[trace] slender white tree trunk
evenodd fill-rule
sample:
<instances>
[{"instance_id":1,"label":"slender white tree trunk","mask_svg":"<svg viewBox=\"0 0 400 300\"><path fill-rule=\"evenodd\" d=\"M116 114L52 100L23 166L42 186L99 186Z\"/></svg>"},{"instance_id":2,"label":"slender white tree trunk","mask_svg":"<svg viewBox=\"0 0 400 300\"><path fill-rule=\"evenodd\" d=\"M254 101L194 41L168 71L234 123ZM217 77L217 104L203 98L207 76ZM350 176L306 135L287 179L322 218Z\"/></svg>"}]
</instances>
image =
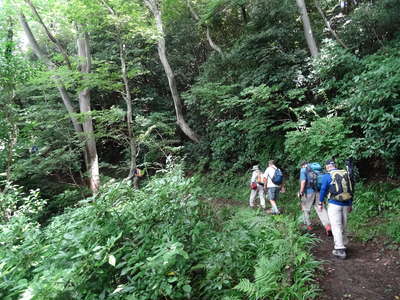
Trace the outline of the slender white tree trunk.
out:
<instances>
[{"instance_id":1,"label":"slender white tree trunk","mask_svg":"<svg viewBox=\"0 0 400 300\"><path fill-rule=\"evenodd\" d=\"M99 164L95 138L92 120L92 118L90 115L91 110L90 99L90 91L88 88L84 88L83 90L79 92L79 98L80 112L84 114L83 131L85 135L86 141L87 157L88 161L87 170L89 174L90 186L93 193L97 192L100 185ZM80 60L80 69L81 73L85 74L89 74L91 71L91 57L88 38L88 36L86 33L77 38L77 42L78 52L78 56Z\"/></svg>"},{"instance_id":2,"label":"slender white tree trunk","mask_svg":"<svg viewBox=\"0 0 400 300\"><path fill-rule=\"evenodd\" d=\"M134 134L132 112L132 98L130 90L128 75L126 60L126 46L123 41L122 34L120 29L117 24L116 28L117 30L117 37L119 45L122 80L123 80L125 93L124 91L123 96L126 103L127 111L127 118L128 140L130 151L130 168L129 173L127 179L132 179L133 184L135 188L138 188L138 176L135 176L134 170L135 171L137 167L136 155L137 157L137 144L136 139ZM113 16L118 20L119 17L113 8L104 0L100 0L103 5L109 12Z\"/></svg>"},{"instance_id":3,"label":"slender white tree trunk","mask_svg":"<svg viewBox=\"0 0 400 300\"><path fill-rule=\"evenodd\" d=\"M313 35L312 29L309 17L307 11L306 5L304 0L296 0L296 2L300 12L303 24L304 32L307 43L308 46L312 57L314 58L314 57L318 56L318 48L315 39Z\"/></svg>"},{"instance_id":4,"label":"slender white tree trunk","mask_svg":"<svg viewBox=\"0 0 400 300\"><path fill-rule=\"evenodd\" d=\"M136 157L137 153L137 146L135 138L133 131L132 106L132 100L127 72L126 61L126 56L125 45L120 41L120 57L122 78L124 83L125 92L124 99L126 103L127 111L127 122L128 134L130 150L130 169L129 173L128 178L132 178L133 183L136 188L138 187L138 177L133 175L137 167Z\"/></svg>"},{"instance_id":5,"label":"slender white tree trunk","mask_svg":"<svg viewBox=\"0 0 400 300\"><path fill-rule=\"evenodd\" d=\"M160 8L158 6L158 0L144 0L146 4L154 16L155 17L156 25L159 34L157 50L162 64L165 72L167 76L171 93L173 98L175 109L177 121L178 125L188 138L197 143L200 141L198 136L190 127L187 123L184 118L183 111L183 107L181 99L177 89L175 77L174 73L167 59L164 32L162 21Z\"/></svg>"},{"instance_id":6,"label":"slender white tree trunk","mask_svg":"<svg viewBox=\"0 0 400 300\"><path fill-rule=\"evenodd\" d=\"M99 176L98 158L94 136L92 120L90 116L85 116L86 119L82 126L75 117L76 113L68 93L59 76L53 76L52 78L55 82L65 107L68 112L71 121L76 132L79 134L85 133L85 146L84 155L85 163L90 179L90 187L93 193L97 192L100 183ZM19 19L24 31L32 48L35 53L47 66L49 70L55 70L56 66L39 46L28 24L24 15L20 12ZM87 36L83 38L79 38L77 43L78 45L78 54L81 60L81 73L89 73L91 69L90 55ZM79 93L80 113L90 113L90 92L88 89L84 89Z\"/></svg>"},{"instance_id":7,"label":"slender white tree trunk","mask_svg":"<svg viewBox=\"0 0 400 300\"><path fill-rule=\"evenodd\" d=\"M38 57L41 60L46 64L49 70L55 70L56 68L55 64L51 61L44 51L40 48L28 24L24 15L20 12L19 19L29 43L32 48L34 52ZM60 94L64 105L68 113L75 130L78 133L82 132L82 127L74 116L76 113L66 89L61 80L58 76L53 76L52 78L55 82L58 90Z\"/></svg>"}]
</instances>

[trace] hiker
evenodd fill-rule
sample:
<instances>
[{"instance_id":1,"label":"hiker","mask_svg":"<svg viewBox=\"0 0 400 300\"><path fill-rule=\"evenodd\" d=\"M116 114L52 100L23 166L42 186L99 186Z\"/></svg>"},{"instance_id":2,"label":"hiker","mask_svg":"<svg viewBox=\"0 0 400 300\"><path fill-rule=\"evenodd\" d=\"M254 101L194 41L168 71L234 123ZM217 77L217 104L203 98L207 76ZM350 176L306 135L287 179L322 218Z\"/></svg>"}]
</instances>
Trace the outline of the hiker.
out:
<instances>
[{"instance_id":1,"label":"hiker","mask_svg":"<svg viewBox=\"0 0 400 300\"><path fill-rule=\"evenodd\" d=\"M278 200L280 189L281 191L281 186L283 182L283 178L281 170L275 166L275 163L273 159L268 162L268 166L266 170L265 169L264 177L266 181L266 187L268 191L268 197L272 208L271 209L272 214L280 214L280 212L277 206L276 201Z\"/></svg>"},{"instance_id":2,"label":"hiker","mask_svg":"<svg viewBox=\"0 0 400 300\"><path fill-rule=\"evenodd\" d=\"M251 208L255 207L254 201L258 193L260 200L260 204L263 209L265 209L264 185L264 179L263 174L260 169L258 165L256 165L252 167L252 174L250 184L251 191L250 198L250 202L249 204Z\"/></svg>"},{"instance_id":3,"label":"hiker","mask_svg":"<svg viewBox=\"0 0 400 300\"><path fill-rule=\"evenodd\" d=\"M300 178L300 187L298 195L301 200L301 206L303 214L304 225L308 232L312 230L311 222L310 217L311 209L313 206L321 222L325 229L327 236L332 236L331 227L329 220L327 211L324 206L320 212L319 207L319 195L320 185L323 174L321 165L317 163L309 163L305 161L301 163Z\"/></svg>"},{"instance_id":4,"label":"hiker","mask_svg":"<svg viewBox=\"0 0 400 300\"><path fill-rule=\"evenodd\" d=\"M348 240L346 233L347 219L347 215L352 211L353 189L352 184L347 171L345 170L338 170L334 161L332 160L328 160L325 166L328 173L323 175L320 193L320 199L319 210L322 211L325 197L328 196L328 214L332 229L332 232L334 240L334 247L332 254L336 257L342 259L346 259L346 247Z\"/></svg>"}]
</instances>

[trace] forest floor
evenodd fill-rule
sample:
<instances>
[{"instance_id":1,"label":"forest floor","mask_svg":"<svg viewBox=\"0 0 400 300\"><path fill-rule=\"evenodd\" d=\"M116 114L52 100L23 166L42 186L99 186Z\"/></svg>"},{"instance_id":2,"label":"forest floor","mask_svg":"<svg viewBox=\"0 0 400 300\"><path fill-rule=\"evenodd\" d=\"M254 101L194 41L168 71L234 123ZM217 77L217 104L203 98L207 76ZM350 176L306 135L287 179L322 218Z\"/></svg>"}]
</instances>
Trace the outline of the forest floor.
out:
<instances>
[{"instance_id":1,"label":"forest floor","mask_svg":"<svg viewBox=\"0 0 400 300\"><path fill-rule=\"evenodd\" d=\"M332 237L327 237L321 225L319 229L315 229L314 233L320 240L313 251L316 258L324 262L322 274L319 275L318 281L322 291L319 300L346 300L351 299L362 300L366 299L371 300L400 300L400 259L399 250L395 250L389 244L385 245L384 239L374 241L366 243L359 242L354 237L350 236L350 241L347 251L347 259L341 260L333 257L331 253L333 244Z\"/></svg>"},{"instance_id":2,"label":"forest floor","mask_svg":"<svg viewBox=\"0 0 400 300\"><path fill-rule=\"evenodd\" d=\"M383 238L364 243L357 240L354 235L349 234L349 243L347 251L347 258L343 261L332 256L333 241L333 237L326 236L324 229L320 226L315 226L312 233L320 240L313 249L313 253L316 258L324 263L322 265L322 270L318 275L318 282L321 289L321 294L318 300L400 300L400 246L389 243ZM213 204L217 207L232 206L230 207L247 206L243 202L239 202L232 200L219 198L214 200Z\"/></svg>"}]
</instances>

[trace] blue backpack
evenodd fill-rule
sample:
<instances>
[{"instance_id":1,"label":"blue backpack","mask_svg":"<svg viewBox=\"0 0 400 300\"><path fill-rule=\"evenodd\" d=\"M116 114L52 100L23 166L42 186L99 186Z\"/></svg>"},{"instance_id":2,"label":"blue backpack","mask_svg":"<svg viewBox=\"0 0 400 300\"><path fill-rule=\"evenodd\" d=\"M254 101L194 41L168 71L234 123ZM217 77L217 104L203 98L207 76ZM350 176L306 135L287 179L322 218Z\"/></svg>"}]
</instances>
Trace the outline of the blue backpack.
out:
<instances>
[{"instance_id":1,"label":"blue backpack","mask_svg":"<svg viewBox=\"0 0 400 300\"><path fill-rule=\"evenodd\" d=\"M283 175L282 171L278 168L276 168L273 176L271 179L272 182L276 185L281 185L283 181Z\"/></svg>"},{"instance_id":2,"label":"blue backpack","mask_svg":"<svg viewBox=\"0 0 400 300\"><path fill-rule=\"evenodd\" d=\"M307 187L310 187L316 191L320 191L322 183L322 177L324 174L323 170L320 164L316 162L312 163L309 163L306 169L307 177Z\"/></svg>"}]
</instances>

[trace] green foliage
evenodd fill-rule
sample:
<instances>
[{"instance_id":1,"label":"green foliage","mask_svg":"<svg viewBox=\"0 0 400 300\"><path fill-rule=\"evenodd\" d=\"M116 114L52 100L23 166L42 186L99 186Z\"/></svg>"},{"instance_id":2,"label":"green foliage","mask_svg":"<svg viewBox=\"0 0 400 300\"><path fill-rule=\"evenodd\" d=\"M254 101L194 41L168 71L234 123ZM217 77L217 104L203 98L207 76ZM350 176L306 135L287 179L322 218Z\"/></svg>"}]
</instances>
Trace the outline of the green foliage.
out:
<instances>
[{"instance_id":1,"label":"green foliage","mask_svg":"<svg viewBox=\"0 0 400 300\"><path fill-rule=\"evenodd\" d=\"M311 63L312 68L310 73L307 78L310 84L315 85L315 93L323 98L333 95L342 88L347 86L345 85L350 83L352 78L357 72L361 70L362 66L359 58L330 39L324 40L318 57L314 60ZM328 101L325 105L332 106L332 104Z\"/></svg>"},{"instance_id":2,"label":"green foliage","mask_svg":"<svg viewBox=\"0 0 400 300\"><path fill-rule=\"evenodd\" d=\"M400 147L399 133L400 117L400 108L398 100L398 95L400 88L399 74L400 64L400 58L398 55L398 47L396 46L369 57L364 60L364 68L363 72L353 78L354 85L347 89L348 95L349 114L353 122L353 126L356 126L362 130L363 136L357 140L357 145L361 152L363 157L381 156L386 159L392 159L397 157Z\"/></svg>"},{"instance_id":3,"label":"green foliage","mask_svg":"<svg viewBox=\"0 0 400 300\"><path fill-rule=\"evenodd\" d=\"M237 171L248 165L257 161L267 161L270 157L278 155L282 140L278 133L271 133L280 122L275 121L276 117L283 113L287 108L287 103L280 93L279 85L270 87L263 85L243 89L237 96L238 86L234 85L228 86L220 84L209 84L192 88L191 93L186 95L187 103L193 111L204 117L209 116L205 129L212 157L210 164L211 169L216 170L229 169L233 171Z\"/></svg>"},{"instance_id":4,"label":"green foliage","mask_svg":"<svg viewBox=\"0 0 400 300\"><path fill-rule=\"evenodd\" d=\"M7 223L7 221L11 219L16 218L23 216L29 219L36 221L43 209L46 202L40 198L39 190L31 190L26 195L23 191L22 187L8 183L5 184L4 191L0 193L0 205L1 223Z\"/></svg>"},{"instance_id":5,"label":"green foliage","mask_svg":"<svg viewBox=\"0 0 400 300\"><path fill-rule=\"evenodd\" d=\"M394 38L398 32L396 28L400 23L399 14L400 16L400 9L396 0L383 0L381 1L373 1L361 2L348 18L344 19L344 23L339 30L339 35L343 36L347 44L358 53L363 55L372 53L377 50L388 41Z\"/></svg>"},{"instance_id":6,"label":"green foliage","mask_svg":"<svg viewBox=\"0 0 400 300\"><path fill-rule=\"evenodd\" d=\"M41 216L46 202L40 198L38 190L32 190L28 193L24 193L21 187L8 183L5 190L0 193L0 211L1 215L0 224L1 229L0 232L1 245L0 250L0 296L4 299L17 299L21 292L25 287L28 281L33 275L30 270L35 266L35 262L40 258L41 252L41 236L40 227L37 221Z\"/></svg>"},{"instance_id":7,"label":"green foliage","mask_svg":"<svg viewBox=\"0 0 400 300\"><path fill-rule=\"evenodd\" d=\"M245 278L251 279L256 262L262 257L279 256L281 261L285 261L283 276L281 268L257 270L256 277L263 276L264 272L278 278L280 283L268 295L303 295L300 297L313 297L316 287L308 285L313 279L305 276L317 266L308 253L312 240L307 236L299 236L295 225L288 216L275 219L247 209L242 209L225 214L226 219L220 219L200 197L205 194L192 180L183 177L180 168L174 167L164 175L153 179L141 190L134 190L125 182L109 182L96 197L81 201L75 208L67 210L61 215L53 218L46 227L41 228L28 216L22 215L2 225L2 243L10 246L0 248L0 264L3 276L0 287L0 295L5 299L24 297L31 299L106 299L159 299L165 297L173 299L183 299L195 296L210 299L220 299L226 296L240 296L241 292L232 288ZM284 243L288 237L291 244L290 250L285 250ZM290 287L293 282L298 285Z\"/></svg>"},{"instance_id":8,"label":"green foliage","mask_svg":"<svg viewBox=\"0 0 400 300\"><path fill-rule=\"evenodd\" d=\"M254 282L252 282L247 279L243 279L235 288L241 291L251 299L263 299L267 298L280 299L311 299L316 297L317 293L316 284L311 284L314 280L313 273L318 263L313 260L311 253L303 251L299 249L309 249L311 240L306 236L299 236L295 227L298 225L294 222L287 223L288 220L281 220L282 223L276 221L274 226L265 230L264 244L261 249L258 249L258 259L255 267Z\"/></svg>"},{"instance_id":9,"label":"green foliage","mask_svg":"<svg viewBox=\"0 0 400 300\"><path fill-rule=\"evenodd\" d=\"M400 237L398 229L398 216L400 209L400 189L398 188L393 189L392 185L381 183L380 184L370 185L357 184L354 205L354 210L350 219L350 229L358 234L357 235L360 239L365 241L370 240L378 236L387 236L398 242L400 241Z\"/></svg>"},{"instance_id":10,"label":"green foliage","mask_svg":"<svg viewBox=\"0 0 400 300\"><path fill-rule=\"evenodd\" d=\"M339 163L342 162L352 154L351 147L352 139L347 136L352 132L344 125L344 119L339 117L325 117L313 122L312 122L310 127L302 130L293 131L286 134L285 149L288 158L297 165L303 160L313 161L317 161L321 162L327 159L335 158Z\"/></svg>"}]
</instances>

